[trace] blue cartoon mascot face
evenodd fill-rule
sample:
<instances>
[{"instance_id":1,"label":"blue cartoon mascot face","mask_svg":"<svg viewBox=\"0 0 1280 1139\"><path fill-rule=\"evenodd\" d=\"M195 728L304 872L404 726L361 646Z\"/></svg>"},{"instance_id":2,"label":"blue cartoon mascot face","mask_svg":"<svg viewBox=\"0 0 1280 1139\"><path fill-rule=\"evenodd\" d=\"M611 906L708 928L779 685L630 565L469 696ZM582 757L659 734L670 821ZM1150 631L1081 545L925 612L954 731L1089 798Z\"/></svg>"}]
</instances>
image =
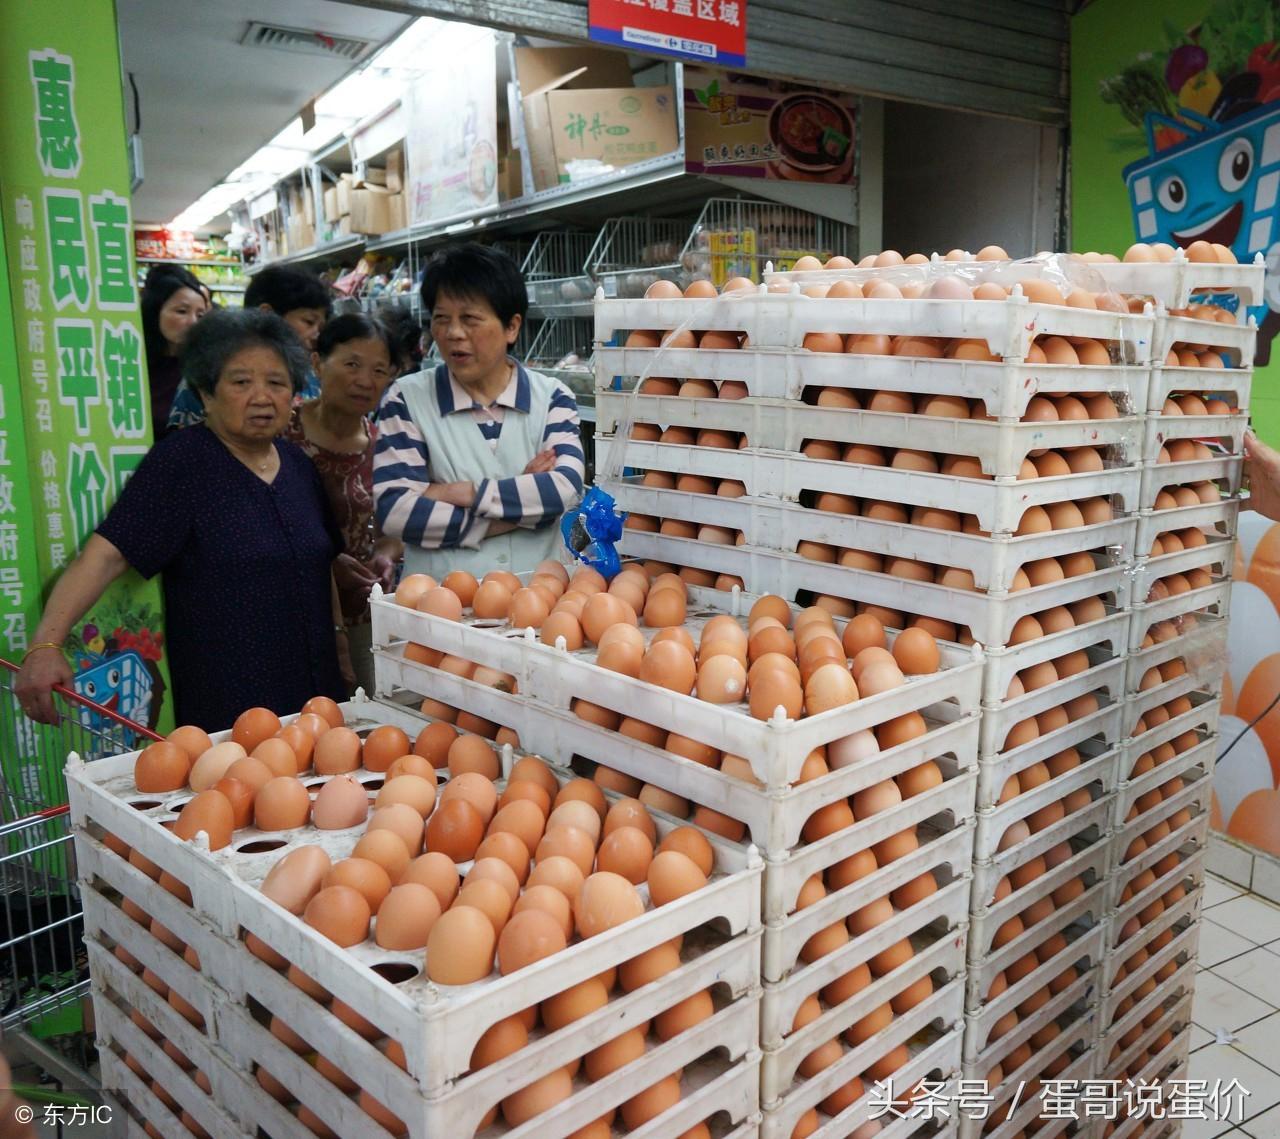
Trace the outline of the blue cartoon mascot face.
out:
<instances>
[{"instance_id":1,"label":"blue cartoon mascot face","mask_svg":"<svg viewBox=\"0 0 1280 1139\"><path fill-rule=\"evenodd\" d=\"M1137 240L1186 248L1199 240L1229 247L1239 262L1252 262L1260 253L1268 263L1266 303L1251 311L1260 328L1256 362L1267 363L1272 339L1280 329L1280 5L1273 0L1240 0L1249 8L1256 32L1241 31L1242 14L1221 3L1209 3L1202 23L1181 32L1168 25L1169 51L1142 54L1118 75L1102 82L1102 101L1115 104L1129 122L1146 133L1147 155L1123 169Z\"/></svg>"}]
</instances>

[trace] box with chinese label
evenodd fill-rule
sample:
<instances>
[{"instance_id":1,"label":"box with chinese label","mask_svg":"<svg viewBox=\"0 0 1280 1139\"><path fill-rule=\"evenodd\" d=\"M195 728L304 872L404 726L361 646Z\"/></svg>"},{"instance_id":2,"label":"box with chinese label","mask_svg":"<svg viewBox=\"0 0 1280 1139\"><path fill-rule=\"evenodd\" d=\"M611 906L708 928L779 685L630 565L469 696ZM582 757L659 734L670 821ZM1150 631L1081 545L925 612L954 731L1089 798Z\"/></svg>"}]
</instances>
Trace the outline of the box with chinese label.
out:
<instances>
[{"instance_id":1,"label":"box with chinese label","mask_svg":"<svg viewBox=\"0 0 1280 1139\"><path fill-rule=\"evenodd\" d=\"M679 144L672 88L635 88L625 53L596 47L537 48L523 47L515 49L515 65L525 136L525 154L536 190L546 189L568 179L564 163L573 159L592 159L619 166L675 150Z\"/></svg>"},{"instance_id":2,"label":"box with chinese label","mask_svg":"<svg viewBox=\"0 0 1280 1139\"><path fill-rule=\"evenodd\" d=\"M567 164L575 160L592 159L614 167L622 167L672 152L679 146L673 88L663 87L551 91L546 98L552 126L557 173L559 182L569 181Z\"/></svg>"}]
</instances>

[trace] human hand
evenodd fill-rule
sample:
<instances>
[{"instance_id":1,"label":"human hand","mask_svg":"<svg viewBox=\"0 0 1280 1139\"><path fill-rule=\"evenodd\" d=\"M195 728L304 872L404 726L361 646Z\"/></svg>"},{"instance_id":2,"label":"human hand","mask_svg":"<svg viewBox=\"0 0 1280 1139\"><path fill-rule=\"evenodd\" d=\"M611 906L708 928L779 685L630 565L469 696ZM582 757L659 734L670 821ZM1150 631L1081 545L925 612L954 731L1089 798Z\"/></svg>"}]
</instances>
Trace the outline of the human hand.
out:
<instances>
[{"instance_id":1,"label":"human hand","mask_svg":"<svg viewBox=\"0 0 1280 1139\"><path fill-rule=\"evenodd\" d=\"M47 647L35 651L24 660L13 688L20 705L27 717L39 723L58 724L59 717L53 701L52 690L57 685L70 686L73 680L73 673L61 650Z\"/></svg>"},{"instance_id":2,"label":"human hand","mask_svg":"<svg viewBox=\"0 0 1280 1139\"><path fill-rule=\"evenodd\" d=\"M376 573L350 554L342 553L333 562L333 576L339 590L345 593L356 593L362 596L367 596L378 577Z\"/></svg>"},{"instance_id":3,"label":"human hand","mask_svg":"<svg viewBox=\"0 0 1280 1139\"><path fill-rule=\"evenodd\" d=\"M1280 521L1280 453L1263 443L1250 431L1244 435L1244 448L1246 459L1245 472L1248 478L1250 507L1267 518Z\"/></svg>"},{"instance_id":4,"label":"human hand","mask_svg":"<svg viewBox=\"0 0 1280 1139\"><path fill-rule=\"evenodd\" d=\"M377 581L386 592L390 592L394 587L396 565L392 558L383 554L375 554L367 564L367 568L375 575Z\"/></svg>"},{"instance_id":5,"label":"human hand","mask_svg":"<svg viewBox=\"0 0 1280 1139\"><path fill-rule=\"evenodd\" d=\"M473 482L435 483L428 484L422 492L424 496L437 501L445 502L460 509L471 509L475 499L475 487Z\"/></svg>"},{"instance_id":6,"label":"human hand","mask_svg":"<svg viewBox=\"0 0 1280 1139\"><path fill-rule=\"evenodd\" d=\"M526 474L547 473L554 469L556 462L556 456L553 449L544 449L536 454L530 461L522 473Z\"/></svg>"}]
</instances>

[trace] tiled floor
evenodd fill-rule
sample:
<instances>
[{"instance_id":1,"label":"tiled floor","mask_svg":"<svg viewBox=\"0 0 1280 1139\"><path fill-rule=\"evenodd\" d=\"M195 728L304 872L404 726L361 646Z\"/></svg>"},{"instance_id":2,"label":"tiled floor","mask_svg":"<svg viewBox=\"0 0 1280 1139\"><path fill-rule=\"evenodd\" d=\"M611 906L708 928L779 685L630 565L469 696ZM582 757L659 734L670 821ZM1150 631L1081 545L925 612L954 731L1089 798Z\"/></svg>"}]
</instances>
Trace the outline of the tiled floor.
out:
<instances>
[{"instance_id":1,"label":"tiled floor","mask_svg":"<svg viewBox=\"0 0 1280 1139\"><path fill-rule=\"evenodd\" d=\"M1244 1101L1243 1122L1188 1121L1183 1128L1184 1139L1215 1139L1218 1135L1238 1139L1280 1139L1280 908L1215 877L1206 880L1196 992L1192 1009L1191 1061L1187 1078L1195 1080L1236 1080L1252 1094Z\"/></svg>"}]
</instances>

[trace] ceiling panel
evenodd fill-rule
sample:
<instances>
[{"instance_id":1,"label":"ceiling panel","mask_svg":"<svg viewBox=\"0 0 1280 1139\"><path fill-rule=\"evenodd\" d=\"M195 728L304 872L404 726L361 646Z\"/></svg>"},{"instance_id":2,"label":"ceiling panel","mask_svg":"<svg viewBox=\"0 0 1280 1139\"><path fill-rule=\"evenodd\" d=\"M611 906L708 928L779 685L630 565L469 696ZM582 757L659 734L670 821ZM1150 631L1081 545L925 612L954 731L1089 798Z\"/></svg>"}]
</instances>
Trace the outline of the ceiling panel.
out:
<instances>
[{"instance_id":1,"label":"ceiling panel","mask_svg":"<svg viewBox=\"0 0 1280 1139\"><path fill-rule=\"evenodd\" d=\"M134 195L134 217L140 222L166 223L238 166L296 116L305 102L329 88L353 67L350 61L239 44L250 20L371 40L375 48L396 35L407 23L406 16L325 0L116 0L124 71L133 74L140 101L145 181ZM132 96L126 83L125 97L130 129L134 128Z\"/></svg>"}]
</instances>

